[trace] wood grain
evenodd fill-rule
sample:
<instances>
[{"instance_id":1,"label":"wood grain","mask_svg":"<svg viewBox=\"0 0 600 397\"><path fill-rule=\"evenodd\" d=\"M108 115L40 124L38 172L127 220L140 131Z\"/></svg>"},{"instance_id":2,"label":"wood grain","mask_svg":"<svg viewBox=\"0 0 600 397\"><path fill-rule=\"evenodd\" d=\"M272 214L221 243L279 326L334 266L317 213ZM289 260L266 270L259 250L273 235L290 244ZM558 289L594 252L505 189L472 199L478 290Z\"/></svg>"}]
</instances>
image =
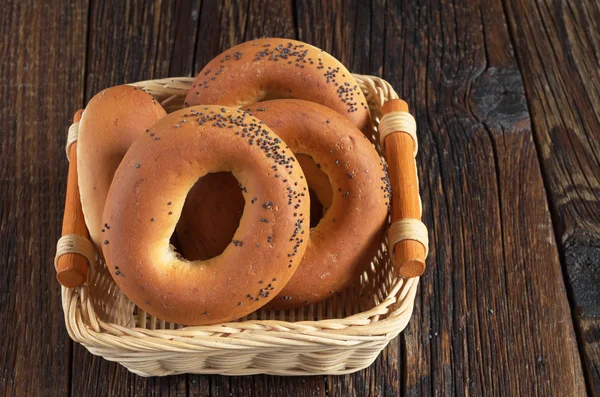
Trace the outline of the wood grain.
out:
<instances>
[{"instance_id":1,"label":"wood grain","mask_svg":"<svg viewBox=\"0 0 600 397\"><path fill-rule=\"evenodd\" d=\"M569 2L505 0L505 5L517 55L524 79L538 152L554 219L554 229L564 262L567 283L572 302L589 391L600 396L600 339L587 337L600 327L600 197L600 90L600 3L592 1Z\"/></svg>"},{"instance_id":2,"label":"wood grain","mask_svg":"<svg viewBox=\"0 0 600 397\"><path fill-rule=\"evenodd\" d=\"M67 164L64 147L67 131L72 116L83 100L83 90L87 2L78 0L69 7L53 2L20 1L4 3L0 15L0 95L2 99L0 125L0 298L0 394L14 396L38 395L61 396L68 394L72 343L65 331L59 286L52 263L62 222Z\"/></svg>"},{"instance_id":3,"label":"wood grain","mask_svg":"<svg viewBox=\"0 0 600 397\"><path fill-rule=\"evenodd\" d=\"M394 9L385 15L387 27L384 76L410 105L417 119L420 142L418 162L426 222L431 228L431 251L427 270L421 280L420 295L405 337L407 365L405 391L406 395L491 394L556 396L585 394L585 387L557 250L528 115L521 77L513 55L500 1L476 1L462 2L442 1L440 5L419 6L414 2L396 3Z\"/></svg>"}]
</instances>

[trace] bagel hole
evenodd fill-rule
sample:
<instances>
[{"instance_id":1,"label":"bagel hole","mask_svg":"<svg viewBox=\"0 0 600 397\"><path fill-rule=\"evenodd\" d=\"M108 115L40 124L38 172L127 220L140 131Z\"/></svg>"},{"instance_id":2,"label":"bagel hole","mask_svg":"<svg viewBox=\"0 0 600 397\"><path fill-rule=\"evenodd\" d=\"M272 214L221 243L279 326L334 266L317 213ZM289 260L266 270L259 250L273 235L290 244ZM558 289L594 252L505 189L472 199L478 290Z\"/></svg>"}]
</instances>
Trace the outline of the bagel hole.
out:
<instances>
[{"instance_id":1,"label":"bagel hole","mask_svg":"<svg viewBox=\"0 0 600 397\"><path fill-rule=\"evenodd\" d=\"M310 227L313 228L317 226L326 213L331 204L333 192L331 184L327 175L321 169L311 156L304 154L296 154L296 157L304 172L309 189L310 201Z\"/></svg>"},{"instance_id":2,"label":"bagel hole","mask_svg":"<svg viewBox=\"0 0 600 397\"><path fill-rule=\"evenodd\" d=\"M288 99L292 98L292 90L277 89L271 88L266 90L259 96L255 102L262 102L280 99Z\"/></svg>"},{"instance_id":3,"label":"bagel hole","mask_svg":"<svg viewBox=\"0 0 600 397\"><path fill-rule=\"evenodd\" d=\"M317 226L325 214L325 210L321 202L320 202L316 193L313 189L309 187L310 203L310 227L311 229Z\"/></svg>"},{"instance_id":4,"label":"bagel hole","mask_svg":"<svg viewBox=\"0 0 600 397\"><path fill-rule=\"evenodd\" d=\"M205 260L221 255L225 249L231 242L240 222L244 210L245 200L238 182L231 172L208 173L199 179L188 193L181 215L171 242L185 258L190 261Z\"/></svg>"}]
</instances>

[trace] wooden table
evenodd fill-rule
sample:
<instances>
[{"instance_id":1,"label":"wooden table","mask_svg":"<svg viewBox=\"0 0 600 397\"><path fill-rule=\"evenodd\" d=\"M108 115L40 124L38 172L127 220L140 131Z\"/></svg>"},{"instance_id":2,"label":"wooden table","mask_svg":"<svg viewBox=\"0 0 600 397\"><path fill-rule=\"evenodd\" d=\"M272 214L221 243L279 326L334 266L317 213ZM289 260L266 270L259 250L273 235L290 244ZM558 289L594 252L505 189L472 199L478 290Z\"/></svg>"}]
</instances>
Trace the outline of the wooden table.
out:
<instances>
[{"instance_id":1,"label":"wooden table","mask_svg":"<svg viewBox=\"0 0 600 397\"><path fill-rule=\"evenodd\" d=\"M0 98L3 106L0 127L0 390L7 395L207 395L298 396L495 394L575 396L600 393L600 8L598 1L505 0L423 1L241 1L237 3L206 0L149 2L80 0L76 1L4 1L0 15ZM166 76L191 76L222 49L260 36L284 36L307 41L330 52L357 73L383 75L408 102L417 119L421 146L418 161L425 222L430 229L431 251L410 325L369 368L352 375L284 378L269 376L233 377L186 375L158 378L140 378L72 343L65 331L59 289L52 262L61 227L67 168L64 146L71 115L103 87Z\"/></svg>"}]
</instances>

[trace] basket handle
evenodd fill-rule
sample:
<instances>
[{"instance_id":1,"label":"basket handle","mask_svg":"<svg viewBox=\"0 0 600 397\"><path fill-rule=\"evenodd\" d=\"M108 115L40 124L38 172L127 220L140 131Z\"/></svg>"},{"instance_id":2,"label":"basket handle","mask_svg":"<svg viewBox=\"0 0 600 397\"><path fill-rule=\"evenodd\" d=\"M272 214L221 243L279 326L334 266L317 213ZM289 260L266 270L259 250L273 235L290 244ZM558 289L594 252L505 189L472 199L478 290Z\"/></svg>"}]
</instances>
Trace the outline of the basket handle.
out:
<instances>
[{"instance_id":1,"label":"basket handle","mask_svg":"<svg viewBox=\"0 0 600 397\"><path fill-rule=\"evenodd\" d=\"M55 261L55 265L57 274L56 277L59 283L64 286L69 288L73 288L82 284L86 281L88 272L88 260L86 256L80 253L69 250L73 248L72 241L78 241L70 239L71 243L67 242L68 246L66 252L61 253L60 244L66 237L70 237L74 235L83 237L89 243L90 236L85 221L81 204L78 184L77 163L77 143L76 141L69 145L68 151L70 162L68 172L68 177L66 191L65 210L63 219L62 236ZM73 120L74 123L79 123L83 112L83 108L75 113Z\"/></svg>"},{"instance_id":2,"label":"basket handle","mask_svg":"<svg viewBox=\"0 0 600 397\"><path fill-rule=\"evenodd\" d=\"M416 127L406 102L400 99L390 99L382 105L382 122L380 126L380 132L383 136L389 175L392 191L392 222L389 233L390 247L394 254L396 270L402 277L414 277L422 275L425 269L425 259L427 251L427 231L421 220L421 207L418 186L417 172L414 158L416 154ZM389 122L392 115L397 119L395 124L387 123L388 131L384 131L383 124L386 114Z\"/></svg>"}]
</instances>

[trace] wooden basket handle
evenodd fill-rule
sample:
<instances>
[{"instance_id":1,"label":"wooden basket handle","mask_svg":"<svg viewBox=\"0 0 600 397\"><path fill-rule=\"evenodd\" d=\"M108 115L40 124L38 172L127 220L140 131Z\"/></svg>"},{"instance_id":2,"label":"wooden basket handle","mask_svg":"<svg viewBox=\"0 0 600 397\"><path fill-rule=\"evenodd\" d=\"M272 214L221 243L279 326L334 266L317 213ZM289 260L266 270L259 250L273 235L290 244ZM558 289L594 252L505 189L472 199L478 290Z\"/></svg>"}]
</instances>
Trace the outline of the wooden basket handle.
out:
<instances>
[{"instance_id":1,"label":"wooden basket handle","mask_svg":"<svg viewBox=\"0 0 600 397\"><path fill-rule=\"evenodd\" d=\"M63 220L62 233L62 237L75 235L83 237L89 242L90 236L85 221L82 209L78 184L77 163L77 142L75 141L69 146L68 151L70 162L68 172L68 178L66 190L65 210ZM88 272L88 260L86 256L80 253L70 252L62 254L57 251L57 259L55 263L57 273L56 277L59 283L64 286L69 288L73 288L83 284L86 281ZM73 120L74 123L79 123L83 112L83 108L75 113Z\"/></svg>"},{"instance_id":2,"label":"wooden basket handle","mask_svg":"<svg viewBox=\"0 0 600 397\"><path fill-rule=\"evenodd\" d=\"M389 231L396 226L405 226L413 229L413 235L410 231L392 247L396 267L400 275L404 277L414 277L422 275L425 269L425 263L427 240L427 230L421 222L421 208L418 185L416 166L414 159L416 151L416 140L406 131L393 129L392 131L387 131L384 137L384 143L390 181L392 188L392 225ZM392 99L384 103L382 107L382 116L394 113L400 116L406 116L413 120L408 114L409 110L407 103L399 99Z\"/></svg>"}]
</instances>

